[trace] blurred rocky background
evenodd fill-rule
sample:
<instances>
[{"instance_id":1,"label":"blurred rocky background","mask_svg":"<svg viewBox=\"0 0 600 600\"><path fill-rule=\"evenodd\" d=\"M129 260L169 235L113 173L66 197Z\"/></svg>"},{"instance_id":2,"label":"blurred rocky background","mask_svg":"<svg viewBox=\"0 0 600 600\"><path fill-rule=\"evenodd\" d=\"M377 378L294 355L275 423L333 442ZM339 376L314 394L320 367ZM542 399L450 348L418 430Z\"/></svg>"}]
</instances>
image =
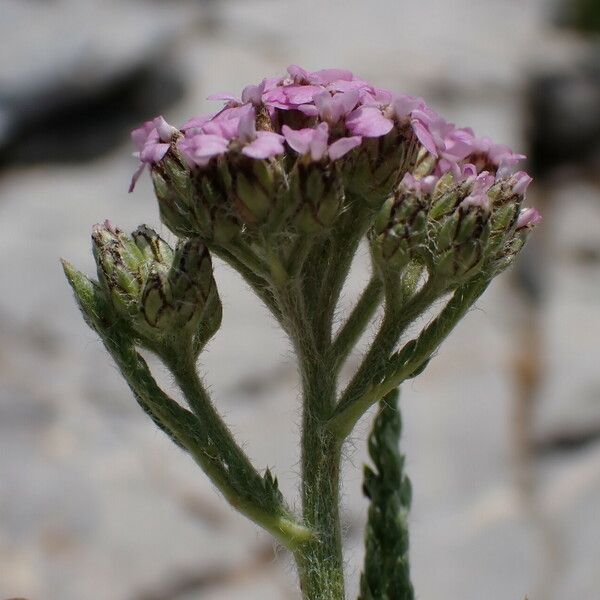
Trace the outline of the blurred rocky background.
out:
<instances>
[{"instance_id":1,"label":"blurred rocky background","mask_svg":"<svg viewBox=\"0 0 600 600\"><path fill-rule=\"evenodd\" d=\"M543 210L545 221L519 268L497 281L458 329L425 374L403 390L406 432L403 442L416 495L411 524L414 582L421 598L529 600L597 600L600 596L600 174L600 68L598 0L454 0L410 1L311 0L1 0L0 9L0 597L34 600L277 600L297 598L289 557L226 506L192 462L173 447L140 411L96 339L78 315L57 261L63 255L91 273L90 225L108 217L127 229L146 221L163 232L147 178L128 196L127 188L135 163L127 131L159 112L176 124L209 108L208 93L236 91L293 63L312 68L344 66L380 85L426 96L432 105L457 122L528 152L536 180L529 197ZM219 263L215 268L225 308L224 325L201 363L219 407L258 465L274 468L288 497L296 497L298 386L288 342L235 274ZM369 420L365 419L347 452L344 495L350 597L356 590L366 506L359 489ZM365 251L356 264L343 301L349 306L368 276Z\"/></svg>"}]
</instances>

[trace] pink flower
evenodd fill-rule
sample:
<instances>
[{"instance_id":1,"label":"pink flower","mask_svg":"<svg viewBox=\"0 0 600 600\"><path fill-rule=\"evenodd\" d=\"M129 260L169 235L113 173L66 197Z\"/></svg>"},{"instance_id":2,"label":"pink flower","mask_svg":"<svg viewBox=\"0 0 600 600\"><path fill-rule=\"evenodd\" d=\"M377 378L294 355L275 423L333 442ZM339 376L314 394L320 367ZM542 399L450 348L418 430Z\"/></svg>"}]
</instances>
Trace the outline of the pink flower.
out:
<instances>
[{"instance_id":1,"label":"pink flower","mask_svg":"<svg viewBox=\"0 0 600 600\"><path fill-rule=\"evenodd\" d=\"M328 152L329 158L334 161L340 158L350 151L358 146L362 143L362 138L359 136L350 136L341 138L329 145Z\"/></svg>"},{"instance_id":2,"label":"pink flower","mask_svg":"<svg viewBox=\"0 0 600 600\"><path fill-rule=\"evenodd\" d=\"M351 113L346 120L346 124L349 130L356 135L362 135L366 137L379 137L385 135L391 131L394 125L392 104L393 100L393 94L387 90L370 87L369 88L363 87L360 91L360 101L361 105Z\"/></svg>"},{"instance_id":3,"label":"pink flower","mask_svg":"<svg viewBox=\"0 0 600 600\"><path fill-rule=\"evenodd\" d=\"M360 90L360 101L363 106L376 106L382 110L384 110L392 104L394 97L393 93L387 89L368 87L363 86Z\"/></svg>"},{"instance_id":4,"label":"pink flower","mask_svg":"<svg viewBox=\"0 0 600 600\"><path fill-rule=\"evenodd\" d=\"M373 90L372 86L365 81L357 78L353 78L352 80L338 80L328 84L326 87L326 89L333 92L337 91L342 92L352 91Z\"/></svg>"},{"instance_id":5,"label":"pink flower","mask_svg":"<svg viewBox=\"0 0 600 600\"><path fill-rule=\"evenodd\" d=\"M410 118L415 134L421 143L433 156L437 157L447 149L446 144L446 139L451 136L456 127L453 124L448 122L428 107L414 109L411 113Z\"/></svg>"},{"instance_id":6,"label":"pink flower","mask_svg":"<svg viewBox=\"0 0 600 600\"><path fill-rule=\"evenodd\" d=\"M327 123L322 123L315 128L307 128L298 130L294 130L286 125L283 126L282 131L286 141L291 148L300 154L310 154L312 161L320 161L327 153L329 130Z\"/></svg>"},{"instance_id":7,"label":"pink flower","mask_svg":"<svg viewBox=\"0 0 600 600\"><path fill-rule=\"evenodd\" d=\"M357 90L347 92L337 93L332 96L328 91L320 92L314 95L313 99L319 114L320 118L332 125L338 122L352 111L356 105L359 99L359 94Z\"/></svg>"},{"instance_id":8,"label":"pink flower","mask_svg":"<svg viewBox=\"0 0 600 600\"><path fill-rule=\"evenodd\" d=\"M201 133L215 135L230 141L236 137L240 119L238 118L232 118L230 119L221 119L223 120L216 119L212 120L204 125L201 129Z\"/></svg>"},{"instance_id":9,"label":"pink flower","mask_svg":"<svg viewBox=\"0 0 600 600\"><path fill-rule=\"evenodd\" d=\"M158 116L152 121L147 121L131 133L132 140L137 150L134 154L140 161L140 165L134 173L129 188L129 192L133 191L138 180L147 165L155 164L164 158L170 147L170 142L180 132L176 128L168 124L162 116Z\"/></svg>"},{"instance_id":10,"label":"pink flower","mask_svg":"<svg viewBox=\"0 0 600 600\"><path fill-rule=\"evenodd\" d=\"M495 182L495 177L486 171L485 171L476 176L471 193L461 202L460 206L465 207L474 206L486 209L490 209L490 200L488 194L489 189Z\"/></svg>"},{"instance_id":11,"label":"pink flower","mask_svg":"<svg viewBox=\"0 0 600 600\"><path fill-rule=\"evenodd\" d=\"M346 126L352 134L367 137L379 137L385 135L391 131L393 127L393 121L385 117L380 109L375 106L361 106L350 113L346 119Z\"/></svg>"},{"instance_id":12,"label":"pink flower","mask_svg":"<svg viewBox=\"0 0 600 600\"><path fill-rule=\"evenodd\" d=\"M225 101L229 105L233 107L242 104L242 101L237 97L230 94L224 93L220 93L216 94L208 95L207 99L213 101Z\"/></svg>"},{"instance_id":13,"label":"pink flower","mask_svg":"<svg viewBox=\"0 0 600 600\"><path fill-rule=\"evenodd\" d=\"M187 134L191 134L197 132L209 121L214 118L215 114L211 114L207 115L203 115L194 117L185 122L179 129Z\"/></svg>"},{"instance_id":14,"label":"pink flower","mask_svg":"<svg viewBox=\"0 0 600 600\"><path fill-rule=\"evenodd\" d=\"M477 170L476 166L470 163L466 163L460 167L460 175L457 181L473 181L477 176Z\"/></svg>"},{"instance_id":15,"label":"pink flower","mask_svg":"<svg viewBox=\"0 0 600 600\"><path fill-rule=\"evenodd\" d=\"M321 86L313 85L289 85L277 87L267 92L263 96L263 100L265 104L270 105L285 110L297 109L300 105L312 103L314 95L324 90Z\"/></svg>"},{"instance_id":16,"label":"pink flower","mask_svg":"<svg viewBox=\"0 0 600 600\"><path fill-rule=\"evenodd\" d=\"M518 195L523 196L533 179L527 173L523 171L519 171L513 175L511 179L512 185L512 191Z\"/></svg>"},{"instance_id":17,"label":"pink flower","mask_svg":"<svg viewBox=\"0 0 600 600\"><path fill-rule=\"evenodd\" d=\"M448 145L448 141L459 142L452 139L452 135L456 130L455 126L441 117L434 111L420 98L402 94L395 97L392 105L393 113L400 123L410 122L414 132L420 142L432 156L439 157L441 153L445 153L444 159L449 163L446 170L451 170L451 164L458 159L452 151L452 144ZM459 158L464 158L467 153Z\"/></svg>"},{"instance_id":18,"label":"pink flower","mask_svg":"<svg viewBox=\"0 0 600 600\"><path fill-rule=\"evenodd\" d=\"M243 144L242 153L247 156L257 159L266 159L284 153L284 137L276 133L264 131L256 131L255 120L255 109L251 106L239 120L238 133L238 140Z\"/></svg>"},{"instance_id":19,"label":"pink flower","mask_svg":"<svg viewBox=\"0 0 600 600\"><path fill-rule=\"evenodd\" d=\"M400 94L395 97L391 103L394 113L399 122L410 121L412 113L415 110L425 108L425 103L422 99L404 94Z\"/></svg>"},{"instance_id":20,"label":"pink flower","mask_svg":"<svg viewBox=\"0 0 600 600\"><path fill-rule=\"evenodd\" d=\"M321 85L326 85L334 83L338 81L352 81L354 77L350 71L342 69L325 69L314 72L310 72L296 65L290 65L287 70L294 82L304 84L302 83Z\"/></svg>"},{"instance_id":21,"label":"pink flower","mask_svg":"<svg viewBox=\"0 0 600 600\"><path fill-rule=\"evenodd\" d=\"M500 176L505 176L509 174L512 167L527 157L523 154L514 153L506 144L497 144L487 137L482 138L475 138L471 141L472 151L472 155L481 157L478 162L484 161L488 163L492 166L496 167L497 171Z\"/></svg>"},{"instance_id":22,"label":"pink flower","mask_svg":"<svg viewBox=\"0 0 600 600\"><path fill-rule=\"evenodd\" d=\"M467 129L455 129L450 130L443 142L443 149L440 148L438 159L435 169L436 174L440 176L447 172L451 172L457 182L464 180L466 176L470 176L470 171L467 175L463 172L465 165L461 164L464 159L471 155L472 149L471 142L473 138L471 130ZM477 169L474 164L469 164L469 171L474 170L476 176Z\"/></svg>"},{"instance_id":23,"label":"pink flower","mask_svg":"<svg viewBox=\"0 0 600 600\"><path fill-rule=\"evenodd\" d=\"M324 122L319 124L316 128L307 128L298 130L294 130L286 125L283 126L282 131L286 141L291 148L302 155L310 155L312 161L319 161L328 155L331 160L335 161L360 144L363 138L357 136L340 138L328 146L329 130L328 123Z\"/></svg>"},{"instance_id":24,"label":"pink flower","mask_svg":"<svg viewBox=\"0 0 600 600\"><path fill-rule=\"evenodd\" d=\"M240 119L248 112L248 105L243 106L227 106L222 110L198 127L186 131L186 135L200 133L216 135L224 138L230 141L237 137Z\"/></svg>"},{"instance_id":25,"label":"pink flower","mask_svg":"<svg viewBox=\"0 0 600 600\"><path fill-rule=\"evenodd\" d=\"M422 178L417 178L411 173L406 173L403 178L401 184L419 194L430 194L434 189L439 179L436 175L429 175Z\"/></svg>"},{"instance_id":26,"label":"pink flower","mask_svg":"<svg viewBox=\"0 0 600 600\"><path fill-rule=\"evenodd\" d=\"M191 166L205 166L214 157L230 151L238 151L249 157L262 160L284 154L286 141L290 148L314 161L336 160L361 144L363 138L375 138L387 135L396 125L400 129L411 127L420 144L430 155L423 165L429 170L419 178L408 176L403 180L403 184L422 193L431 193L439 178L450 172L457 183L467 183L473 187L463 205L488 206L487 193L495 178L507 178L515 194L523 196L532 178L522 171L511 176L514 165L525 157L512 151L508 146L495 143L488 138L476 138L471 129L457 127L443 118L420 98L376 87L343 69L324 69L312 72L295 65L289 65L287 76L266 78L257 85L245 86L240 97L229 94L218 94L209 97L224 103L220 111L214 114L194 117L181 127L184 137L178 141L178 147ZM132 133L141 163L132 180L132 188L145 165L161 161L174 140L182 134L159 116L152 122L146 123ZM282 111L297 111L305 116L304 123L312 126L294 130L285 124L280 132L278 126L291 120L282 116ZM272 119L267 131L256 130L256 107L260 107L262 117ZM329 143L330 129L335 132L334 141Z\"/></svg>"},{"instance_id":27,"label":"pink flower","mask_svg":"<svg viewBox=\"0 0 600 600\"><path fill-rule=\"evenodd\" d=\"M245 104L250 103L256 106L262 103L262 97L265 92L266 80L264 80L258 85L249 85L245 87L242 93L242 102Z\"/></svg>"},{"instance_id":28,"label":"pink flower","mask_svg":"<svg viewBox=\"0 0 600 600\"><path fill-rule=\"evenodd\" d=\"M161 116L157 116L153 121L154 127L156 128L160 141L164 143L170 143L175 136L179 134L179 130L173 126L172 126Z\"/></svg>"},{"instance_id":29,"label":"pink flower","mask_svg":"<svg viewBox=\"0 0 600 600\"><path fill-rule=\"evenodd\" d=\"M198 166L202 167L207 166L211 159L226 153L230 150L230 143L237 141L242 146L241 153L253 159L265 159L284 153L284 137L276 133L256 130L256 115L255 108L250 104L241 106L229 107L196 128L186 131L186 137L179 143L178 147L191 167Z\"/></svg>"},{"instance_id":30,"label":"pink flower","mask_svg":"<svg viewBox=\"0 0 600 600\"><path fill-rule=\"evenodd\" d=\"M516 225L517 229L522 229L527 228L531 229L542 221L542 216L536 208L531 207L522 209L517 220L517 224Z\"/></svg>"},{"instance_id":31,"label":"pink flower","mask_svg":"<svg viewBox=\"0 0 600 600\"><path fill-rule=\"evenodd\" d=\"M179 142L178 147L190 167L197 166L206 166L212 158L224 154L228 150L229 140L219 135L204 133L200 133L190 137L186 137Z\"/></svg>"}]
</instances>

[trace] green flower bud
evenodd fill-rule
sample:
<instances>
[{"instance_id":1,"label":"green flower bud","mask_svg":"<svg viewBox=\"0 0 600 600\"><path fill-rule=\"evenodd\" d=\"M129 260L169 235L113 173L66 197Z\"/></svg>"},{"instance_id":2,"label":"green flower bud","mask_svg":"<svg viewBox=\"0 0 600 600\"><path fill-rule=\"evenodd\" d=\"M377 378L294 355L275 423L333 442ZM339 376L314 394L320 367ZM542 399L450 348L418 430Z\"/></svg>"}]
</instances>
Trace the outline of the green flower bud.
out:
<instances>
[{"instance_id":1,"label":"green flower bud","mask_svg":"<svg viewBox=\"0 0 600 600\"><path fill-rule=\"evenodd\" d=\"M243 156L231 157L232 193L236 214L247 226L253 229L264 224L270 224L274 219L274 213L278 198L278 191L280 184L280 172L273 163L266 160L254 160Z\"/></svg>"},{"instance_id":2,"label":"green flower bud","mask_svg":"<svg viewBox=\"0 0 600 600\"><path fill-rule=\"evenodd\" d=\"M401 186L392 197L388 198L379 212L369 235L373 257L382 268L402 269L410 260L422 259L427 248L427 201L418 193L412 192Z\"/></svg>"},{"instance_id":3,"label":"green flower bud","mask_svg":"<svg viewBox=\"0 0 600 600\"><path fill-rule=\"evenodd\" d=\"M137 299L141 293L145 282L148 265L143 251L139 249L135 242L120 229L112 225L108 220L93 227L92 234L93 253L96 261L99 282L105 291L116 311L124 317L133 317L137 311Z\"/></svg>"},{"instance_id":4,"label":"green flower bud","mask_svg":"<svg viewBox=\"0 0 600 600\"><path fill-rule=\"evenodd\" d=\"M289 188L283 202L287 204L286 211L294 211L291 215L291 227L302 233L315 234L329 230L342 212L345 198L341 177L334 165L326 167L319 163L306 162L300 159L296 164L290 176Z\"/></svg>"},{"instance_id":5,"label":"green flower bud","mask_svg":"<svg viewBox=\"0 0 600 600\"><path fill-rule=\"evenodd\" d=\"M197 238L178 243L169 271L160 264L152 265L141 296L140 307L147 324L151 327L167 332L190 327L194 329L204 316L204 312L209 302L218 299L215 282L212 273L212 265L210 256L205 246Z\"/></svg>"},{"instance_id":6,"label":"green flower bud","mask_svg":"<svg viewBox=\"0 0 600 600\"><path fill-rule=\"evenodd\" d=\"M190 171L181 159L168 157L152 168L152 175L156 196L158 201L161 219L169 229L179 237L196 237L221 243L226 243L238 235L241 229L241 223L236 213L231 190L231 177L224 159L216 160L205 169L197 171Z\"/></svg>"},{"instance_id":7,"label":"green flower bud","mask_svg":"<svg viewBox=\"0 0 600 600\"><path fill-rule=\"evenodd\" d=\"M491 229L490 240L488 244L488 253L491 257L502 251L505 246L514 235L523 199L522 195L516 194L512 191L512 187L508 181L503 181L490 190L489 195L492 201L492 213L490 221Z\"/></svg>"},{"instance_id":8,"label":"green flower bud","mask_svg":"<svg viewBox=\"0 0 600 600\"><path fill-rule=\"evenodd\" d=\"M345 162L343 175L346 189L349 193L358 196L374 208L379 208L390 195L402 179L405 173L413 167L417 158L419 144L411 128L394 126L392 130L384 136L376 138L365 138L357 152Z\"/></svg>"},{"instance_id":9,"label":"green flower bud","mask_svg":"<svg viewBox=\"0 0 600 600\"><path fill-rule=\"evenodd\" d=\"M141 342L153 348L166 339L177 338L195 340L195 346L200 347L219 327L221 316L221 307L212 272L211 258L204 244L197 238L181 241L174 252L166 242L148 226L140 226L130 237L109 223L94 226L93 237L94 255L96 259L100 284L112 307L118 315L129 323Z\"/></svg>"},{"instance_id":10,"label":"green flower bud","mask_svg":"<svg viewBox=\"0 0 600 600\"><path fill-rule=\"evenodd\" d=\"M283 226L289 214L289 207L282 201L283 173L276 161L251 159L241 154L231 153L226 156L217 157L204 167L190 169L184 166L183 160L168 157L153 167L152 176L163 222L179 237L199 237L204 240L225 246L243 232L248 235L260 227L274 231Z\"/></svg>"},{"instance_id":11,"label":"green flower bud","mask_svg":"<svg viewBox=\"0 0 600 600\"><path fill-rule=\"evenodd\" d=\"M441 217L437 220L430 217L431 268L435 275L449 280L455 284L471 277L478 272L483 265L487 254L487 246L490 236L491 226L490 222L491 210L490 202L483 196L479 196L475 199L468 197L460 201L454 211ZM442 195L438 204L432 210L443 205L447 206L448 199L455 197L461 191L457 189L453 189Z\"/></svg>"},{"instance_id":12,"label":"green flower bud","mask_svg":"<svg viewBox=\"0 0 600 600\"><path fill-rule=\"evenodd\" d=\"M189 172L180 162L169 157L164 159L159 165L155 165L151 172L156 197L158 201L160 217L163 223L174 233L179 236L190 236L193 232L196 221L194 211L198 198L192 183ZM201 219L201 224L206 221Z\"/></svg>"},{"instance_id":13,"label":"green flower bud","mask_svg":"<svg viewBox=\"0 0 600 600\"><path fill-rule=\"evenodd\" d=\"M144 256L146 260L158 262L162 264L167 265L171 263L173 258L173 250L155 231L146 225L140 225L132 234L133 241Z\"/></svg>"},{"instance_id":14,"label":"green flower bud","mask_svg":"<svg viewBox=\"0 0 600 600\"><path fill-rule=\"evenodd\" d=\"M202 320L206 317L213 317L205 314L206 309L214 310L216 304L220 314L220 303L214 278L211 257L207 249L198 238L184 241L178 244L170 271L167 278L173 300L174 310L177 316L176 322L182 326Z\"/></svg>"}]
</instances>

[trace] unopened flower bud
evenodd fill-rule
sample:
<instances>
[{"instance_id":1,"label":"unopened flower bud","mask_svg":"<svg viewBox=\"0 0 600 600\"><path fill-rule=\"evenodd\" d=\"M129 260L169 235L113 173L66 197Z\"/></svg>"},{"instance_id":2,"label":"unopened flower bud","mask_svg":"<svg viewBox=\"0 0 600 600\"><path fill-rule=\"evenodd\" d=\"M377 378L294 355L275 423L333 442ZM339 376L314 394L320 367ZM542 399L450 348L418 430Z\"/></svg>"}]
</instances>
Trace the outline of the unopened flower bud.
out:
<instances>
[{"instance_id":1,"label":"unopened flower bud","mask_svg":"<svg viewBox=\"0 0 600 600\"><path fill-rule=\"evenodd\" d=\"M197 238L180 243L175 251L170 269L166 270L159 264L153 265L150 271L140 299L140 307L147 324L151 327L164 331L166 335L188 327L194 329L202 319L209 300L214 300L216 296L216 285L213 278L211 258L206 248Z\"/></svg>"},{"instance_id":2,"label":"unopened flower bud","mask_svg":"<svg viewBox=\"0 0 600 600\"><path fill-rule=\"evenodd\" d=\"M100 283L115 312L127 321L143 342L153 347L163 339L183 336L189 339L209 331L211 335L220 321L221 308L213 276L210 256L206 248L199 239L190 239L179 243L175 251L148 226L140 226L130 237L107 222L93 228L93 243Z\"/></svg>"},{"instance_id":3,"label":"unopened flower bud","mask_svg":"<svg viewBox=\"0 0 600 600\"><path fill-rule=\"evenodd\" d=\"M174 309L177 315L177 322L183 325L202 319L206 308L216 300L220 308L216 285L213 275L212 261L208 250L200 240L196 238L179 243L176 250L171 268L168 275L168 281L173 299Z\"/></svg>"},{"instance_id":4,"label":"unopened flower bud","mask_svg":"<svg viewBox=\"0 0 600 600\"><path fill-rule=\"evenodd\" d=\"M92 231L93 254L96 261L99 281L117 312L123 316L134 316L137 311L137 299L141 293L145 281L147 266L147 262L143 253L131 238L118 228L112 225L108 220L101 224L95 225Z\"/></svg>"},{"instance_id":5,"label":"unopened flower bud","mask_svg":"<svg viewBox=\"0 0 600 600\"><path fill-rule=\"evenodd\" d=\"M255 228L273 220L278 196L279 174L276 168L265 160L252 160L243 156L233 160L230 166L232 185L232 194L235 211L241 220L251 228Z\"/></svg>"},{"instance_id":6,"label":"unopened flower bud","mask_svg":"<svg viewBox=\"0 0 600 600\"><path fill-rule=\"evenodd\" d=\"M437 218L432 218L430 213L430 238L432 261L432 268L435 275L456 282L460 281L473 275L483 263L486 253L486 247L490 234L490 225L491 205L485 187L476 188L461 201L460 197L461 189L452 190L443 195L436 207L438 212L441 212L441 206L448 207L449 197L459 201L452 213Z\"/></svg>"},{"instance_id":7,"label":"unopened flower bud","mask_svg":"<svg viewBox=\"0 0 600 600\"><path fill-rule=\"evenodd\" d=\"M152 179L162 222L174 233L179 236L186 237L193 233L197 219L194 211L198 198L189 174L183 165L174 160L167 158L157 167L152 170Z\"/></svg>"},{"instance_id":8,"label":"unopened flower bud","mask_svg":"<svg viewBox=\"0 0 600 600\"><path fill-rule=\"evenodd\" d=\"M498 273L507 268L511 264L526 242L529 235L533 230L542 220L541 214L534 208L521 209L515 225L505 237L501 246L495 250L494 254L490 260L490 271L494 273Z\"/></svg>"},{"instance_id":9,"label":"unopened flower bud","mask_svg":"<svg viewBox=\"0 0 600 600\"><path fill-rule=\"evenodd\" d=\"M344 192L340 176L334 165L326 168L319 164L299 160L291 173L288 194L284 200L289 206L288 210L293 209L292 226L301 232L309 234L315 234L328 230L341 213L344 201Z\"/></svg>"},{"instance_id":10,"label":"unopened flower bud","mask_svg":"<svg viewBox=\"0 0 600 600\"><path fill-rule=\"evenodd\" d=\"M516 224L517 230L521 230L526 228L531 229L542 221L542 216L536 208L529 207L521 210Z\"/></svg>"},{"instance_id":11,"label":"unopened flower bud","mask_svg":"<svg viewBox=\"0 0 600 600\"><path fill-rule=\"evenodd\" d=\"M405 174L416 161L419 145L417 140L410 128L394 126L387 134L381 137L364 140L359 150L344 166L344 178L348 192L357 196L374 208L379 208L389 196Z\"/></svg>"},{"instance_id":12,"label":"unopened flower bud","mask_svg":"<svg viewBox=\"0 0 600 600\"><path fill-rule=\"evenodd\" d=\"M384 268L400 269L411 260L422 258L427 248L427 201L419 194L411 191L404 187L400 187L393 196L386 201L378 214L370 234L370 239L373 256L376 262Z\"/></svg>"},{"instance_id":13,"label":"unopened flower bud","mask_svg":"<svg viewBox=\"0 0 600 600\"><path fill-rule=\"evenodd\" d=\"M173 251L169 244L162 239L154 230L146 225L140 225L132 234L133 241L144 256L146 260L158 262L165 265L169 265L173 257Z\"/></svg>"}]
</instances>

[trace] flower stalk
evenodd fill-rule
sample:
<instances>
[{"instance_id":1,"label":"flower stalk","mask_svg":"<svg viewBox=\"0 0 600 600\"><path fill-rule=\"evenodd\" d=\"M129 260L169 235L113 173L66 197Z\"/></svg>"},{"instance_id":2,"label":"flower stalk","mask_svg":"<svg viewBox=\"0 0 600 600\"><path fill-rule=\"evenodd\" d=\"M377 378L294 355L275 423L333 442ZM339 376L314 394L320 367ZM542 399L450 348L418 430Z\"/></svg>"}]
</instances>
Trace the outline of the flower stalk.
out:
<instances>
[{"instance_id":1,"label":"flower stalk","mask_svg":"<svg viewBox=\"0 0 600 600\"><path fill-rule=\"evenodd\" d=\"M292 65L286 76L245 88L241 96L219 95L226 104L214 114L195 117L176 129L159 116L132 132L140 164L132 180L131 190L144 169L150 169L162 221L179 240L174 248L145 225L128 235L108 222L93 227L92 239L99 281L92 281L65 262L64 270L86 322L97 332L142 409L173 442L189 453L233 507L271 533L294 557L304 600L342 600L346 599L340 504L340 475L343 444L363 415L378 402L380 409L368 444L374 468L366 471L365 490L372 503L366 537L367 559L361 582L361 599L411 600L414 596L408 569L408 531L409 485L398 449L401 424L396 392L400 383L423 372L436 350L494 278L511 264L540 218L536 210L521 207L531 177L512 168L523 156L446 121L418 98L377 88L341 68L310 72ZM224 422L198 374L196 362L221 325L222 309L210 256L217 256L236 269L285 331L296 354L302 392L300 507L296 512L284 497L271 470L258 471ZM372 266L370 281L334 336L334 324L342 290L362 240L369 244ZM345 388L340 390L338 373L382 305L384 318L361 363ZM138 349L153 351L172 374L188 407L169 397L158 385ZM403 340L407 330L444 298L446 302L411 341Z\"/></svg>"}]
</instances>

